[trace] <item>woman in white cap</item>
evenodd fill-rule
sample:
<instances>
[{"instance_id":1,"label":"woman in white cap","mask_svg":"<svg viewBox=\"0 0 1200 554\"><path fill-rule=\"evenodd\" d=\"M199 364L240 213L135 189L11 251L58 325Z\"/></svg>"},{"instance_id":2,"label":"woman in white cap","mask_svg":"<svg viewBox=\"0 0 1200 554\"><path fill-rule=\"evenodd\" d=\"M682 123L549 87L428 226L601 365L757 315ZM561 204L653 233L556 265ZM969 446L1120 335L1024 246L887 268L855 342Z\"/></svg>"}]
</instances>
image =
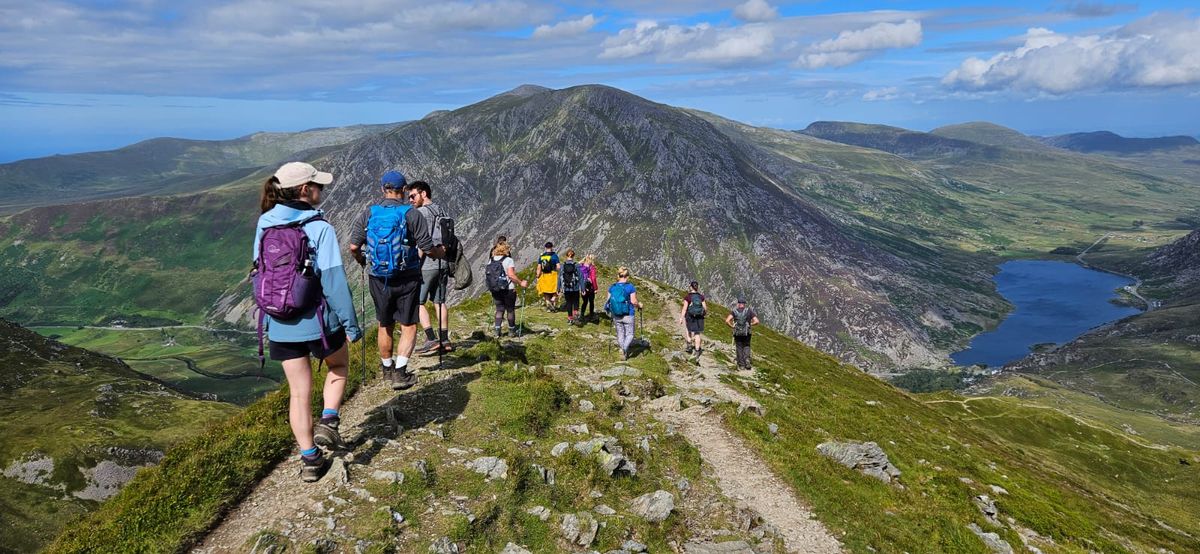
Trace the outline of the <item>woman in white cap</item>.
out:
<instances>
[{"instance_id":1,"label":"woman in white cap","mask_svg":"<svg viewBox=\"0 0 1200 554\"><path fill-rule=\"evenodd\" d=\"M256 264L255 299L266 313L273 298L281 298L300 288L278 268L282 262L294 263L301 273L319 284L320 294L313 294L310 301L287 299L276 304L289 304L274 311L295 313L295 317L279 318L264 313L260 324L265 325L269 342L270 358L281 362L290 390L289 422L301 454L301 479L307 482L320 480L330 463L316 446L336 447L342 443L338 432L339 416L348 370L347 338L354 343L362 338L345 274L334 229L313 206L320 203L324 187L332 183L333 176L301 161L282 165L264 184L253 252ZM321 418L314 427L311 407L312 371L310 356L324 361L329 369L323 390L324 408ZM303 230L303 238L290 231L295 229ZM268 261L260 264L260 251Z\"/></svg>"}]
</instances>

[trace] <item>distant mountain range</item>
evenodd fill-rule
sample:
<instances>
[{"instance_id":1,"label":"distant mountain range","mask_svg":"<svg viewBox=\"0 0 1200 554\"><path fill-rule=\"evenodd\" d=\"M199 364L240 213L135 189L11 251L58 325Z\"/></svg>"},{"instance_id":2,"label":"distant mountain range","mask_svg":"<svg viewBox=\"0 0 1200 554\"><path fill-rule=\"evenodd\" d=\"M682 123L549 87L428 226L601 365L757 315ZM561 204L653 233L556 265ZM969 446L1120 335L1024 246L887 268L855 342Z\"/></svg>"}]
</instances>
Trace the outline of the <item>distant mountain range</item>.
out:
<instances>
[{"instance_id":1,"label":"distant mountain range","mask_svg":"<svg viewBox=\"0 0 1200 554\"><path fill-rule=\"evenodd\" d=\"M6 192L0 203L0 214L45 204L74 203L101 198L189 192L237 180L264 166L290 159L317 156L323 148L345 143L396 126L390 124L318 129L293 133L258 133L231 140L210 141L169 138L151 139L115 150L46 157L0 164L0 189Z\"/></svg>"},{"instance_id":2,"label":"distant mountain range","mask_svg":"<svg viewBox=\"0 0 1200 554\"><path fill-rule=\"evenodd\" d=\"M1170 136L1150 138L1129 138L1107 131L1095 131L1097 132L1076 133L1040 138L1043 143L1053 146L1079 152L1108 152L1120 154L1130 154L1145 153L1155 151L1200 146L1200 140L1190 136Z\"/></svg>"},{"instance_id":3,"label":"distant mountain range","mask_svg":"<svg viewBox=\"0 0 1200 554\"><path fill-rule=\"evenodd\" d=\"M746 293L773 325L847 361L878 371L942 365L946 354L1001 318L1008 307L995 293L988 274L1000 256L1043 256L1059 247L1084 247L1106 232L1126 231L1128 249L1161 229L1176 229L1200 200L1200 190L1169 175L1136 168L1120 159L1064 150L998 125L972 122L926 133L870 124L819 122L797 133L748 126L706 113L658 104L609 87L585 86L557 90L525 86L473 105L398 125L325 130L286 136L167 148L171 164L147 152L153 141L113 152L17 162L55 176L89 159L107 168L119 156L150 160L119 171L145 179L135 190L112 190L98 176L79 194L157 194L176 190L170 182L197 194L138 198L32 209L0 221L0 276L7 286L0 298L0 312L26 322L85 323L121 315L148 315L195 323L206 317L229 324L245 324L250 302L242 279L258 187L269 168L282 159L311 159L339 176L323 207L345 236L350 219L377 196L377 176L393 166L435 185L435 199L456 214L476 260L494 235L504 233L517 242L523 264L549 239L675 285L695 278L721 303ZM242 150L235 164L195 153ZM158 177L169 167L182 168L170 177ZM238 175L215 172L239 165ZM275 145L254 149L244 143Z\"/></svg>"}]
</instances>

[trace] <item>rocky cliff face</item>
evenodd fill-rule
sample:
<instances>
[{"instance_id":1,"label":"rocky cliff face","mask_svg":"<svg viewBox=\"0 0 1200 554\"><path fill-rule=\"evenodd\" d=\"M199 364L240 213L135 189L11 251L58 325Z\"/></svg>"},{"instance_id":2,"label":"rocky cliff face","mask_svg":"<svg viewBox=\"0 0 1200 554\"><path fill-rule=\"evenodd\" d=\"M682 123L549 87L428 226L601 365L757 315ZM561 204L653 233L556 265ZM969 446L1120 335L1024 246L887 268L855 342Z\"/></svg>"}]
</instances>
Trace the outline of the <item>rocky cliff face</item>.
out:
<instances>
[{"instance_id":1,"label":"rocky cliff face","mask_svg":"<svg viewBox=\"0 0 1200 554\"><path fill-rule=\"evenodd\" d=\"M1154 281L1163 286L1173 289L1183 289L1200 285L1200 230L1196 230L1172 243L1156 250L1144 261L1140 269L1140 274L1145 275L1148 281Z\"/></svg>"}]
</instances>

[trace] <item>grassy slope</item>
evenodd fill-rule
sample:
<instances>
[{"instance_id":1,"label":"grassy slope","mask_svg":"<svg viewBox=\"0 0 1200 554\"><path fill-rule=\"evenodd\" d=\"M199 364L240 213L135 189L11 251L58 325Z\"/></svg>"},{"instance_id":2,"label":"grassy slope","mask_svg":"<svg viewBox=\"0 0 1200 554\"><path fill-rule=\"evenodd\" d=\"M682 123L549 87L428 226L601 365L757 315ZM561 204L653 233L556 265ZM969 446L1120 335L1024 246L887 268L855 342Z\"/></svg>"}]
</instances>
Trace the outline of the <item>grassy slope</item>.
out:
<instances>
[{"instance_id":1,"label":"grassy slope","mask_svg":"<svg viewBox=\"0 0 1200 554\"><path fill-rule=\"evenodd\" d=\"M265 368L260 368L257 356L257 340L254 334L229 331L209 331L191 328L110 330L106 329L66 327L40 327L37 331L65 343L119 357L135 370L189 391L217 395L218 400L244 405L277 388L282 375L279 363L268 360ZM187 360L191 360L200 372L190 370Z\"/></svg>"},{"instance_id":2,"label":"grassy slope","mask_svg":"<svg viewBox=\"0 0 1200 554\"><path fill-rule=\"evenodd\" d=\"M0 550L32 551L51 539L69 518L95 509L96 503L75 498L70 493L83 489L86 483L80 468L88 468L109 457L105 450L111 447L164 450L183 437L229 416L235 409L225 404L199 401L164 391L160 385L145 380L111 358L48 341L31 332L0 321L0 340L5 341L0 353L0 363L6 368L0 384L0 466L35 454L54 458L55 470L44 487L0 476Z\"/></svg>"},{"instance_id":3,"label":"grassy slope","mask_svg":"<svg viewBox=\"0 0 1200 554\"><path fill-rule=\"evenodd\" d=\"M1200 527L1192 517L1200 505L1193 492L1200 483L1194 468L1200 458L1194 450L1154 447L1074 417L1012 398L964 399L953 395L913 396L766 328L753 339L760 382L752 387L731 376L725 379L766 406L766 418L725 409L724 420L812 505L821 519L854 551L985 551L983 546L965 527L972 522L987 526L970 501L973 494L992 494L1003 516L1049 539L1038 546L1048 552L1170 550L1180 552L1197 550ZM73 526L51 551L79 551L82 545L131 544L152 551L169 551L207 526L223 504L231 501L289 447L280 395L270 395L224 428L228 436L205 435L168 454L171 462L146 473L97 514ZM549 325L561 331L528 339L516 360L487 341L464 353L468 365L482 358L482 377L471 385L466 418L445 426L451 436L494 453L521 456L513 450L521 439L533 440L539 449L555 442L538 431L579 417L563 418L551 385L537 383L554 375L553 367L601 366L614 359L605 328L566 329L561 315L534 314L526 312L535 329ZM450 472L432 486L410 475L412 484L379 493L407 516L419 510L429 493L463 492L497 495L476 522L437 519L423 532L449 533L487 552L511 538L545 546L550 529L517 511L534 502L553 502L557 509L569 508L572 490L481 485L471 476ZM903 473L904 489L888 486L837 465L817 455L815 446L828 439L877 441ZM670 392L667 371L689 372L688 366L650 353L633 360L663 392ZM457 310L456 329L483 329L489 325L489 302L477 298ZM675 292L656 298L643 286L648 318L655 322L671 316ZM675 329L654 324L646 332L656 352L676 348ZM584 419L608 431L618 413L608 399L597 397L599 412ZM505 368L513 361L541 366L545 372L527 378ZM607 492L624 497L646 487L633 482ZM729 341L728 330L714 324L709 327L714 340ZM685 446L664 460L695 461ZM393 533L391 527L377 522L363 533ZM1014 530L997 530L1012 544L1021 543ZM660 540L679 531L644 530ZM1008 490L1000 496L985 489L993 483ZM780 425L778 437L767 431L769 422ZM199 472L212 484L202 487Z\"/></svg>"},{"instance_id":4,"label":"grassy slope","mask_svg":"<svg viewBox=\"0 0 1200 554\"><path fill-rule=\"evenodd\" d=\"M212 301L247 274L247 259L233 254L248 250L245 233L235 231L244 228L248 234L254 219L256 195L249 186L235 186L209 192L175 197L126 199L29 210L0 221L0 291L0 315L25 323L73 325L99 323L114 316L138 314L191 323L199 323Z\"/></svg>"}]
</instances>

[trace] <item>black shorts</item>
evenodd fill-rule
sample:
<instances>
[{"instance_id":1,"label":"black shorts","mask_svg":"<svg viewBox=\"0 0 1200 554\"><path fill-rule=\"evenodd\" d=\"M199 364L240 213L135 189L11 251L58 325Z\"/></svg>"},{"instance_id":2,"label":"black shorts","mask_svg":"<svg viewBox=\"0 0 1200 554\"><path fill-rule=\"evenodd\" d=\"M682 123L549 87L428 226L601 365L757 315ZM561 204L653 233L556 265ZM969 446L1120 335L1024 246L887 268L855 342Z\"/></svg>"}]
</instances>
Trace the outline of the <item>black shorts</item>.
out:
<instances>
[{"instance_id":1,"label":"black shorts","mask_svg":"<svg viewBox=\"0 0 1200 554\"><path fill-rule=\"evenodd\" d=\"M391 277L387 279L371 276L369 280L369 288L375 306L377 319L381 326L406 325L413 325L418 323L419 294L422 283L419 274L414 276Z\"/></svg>"},{"instance_id":2,"label":"black shorts","mask_svg":"<svg viewBox=\"0 0 1200 554\"><path fill-rule=\"evenodd\" d=\"M508 289L491 293L493 300L494 306L499 310L510 312L514 312L516 307L516 292L512 289Z\"/></svg>"},{"instance_id":3,"label":"black shorts","mask_svg":"<svg viewBox=\"0 0 1200 554\"><path fill-rule=\"evenodd\" d=\"M692 334L703 333L704 331L705 318L701 317L694 317L689 315L685 317L685 323L687 331Z\"/></svg>"},{"instance_id":4,"label":"black shorts","mask_svg":"<svg viewBox=\"0 0 1200 554\"><path fill-rule=\"evenodd\" d=\"M321 339L312 340L303 342L285 342L269 341L269 356L272 361L283 361L305 357L310 355L318 359L324 359L336 352L345 345L347 337L344 328L326 335L325 340L328 344L328 349L326 349Z\"/></svg>"}]
</instances>

